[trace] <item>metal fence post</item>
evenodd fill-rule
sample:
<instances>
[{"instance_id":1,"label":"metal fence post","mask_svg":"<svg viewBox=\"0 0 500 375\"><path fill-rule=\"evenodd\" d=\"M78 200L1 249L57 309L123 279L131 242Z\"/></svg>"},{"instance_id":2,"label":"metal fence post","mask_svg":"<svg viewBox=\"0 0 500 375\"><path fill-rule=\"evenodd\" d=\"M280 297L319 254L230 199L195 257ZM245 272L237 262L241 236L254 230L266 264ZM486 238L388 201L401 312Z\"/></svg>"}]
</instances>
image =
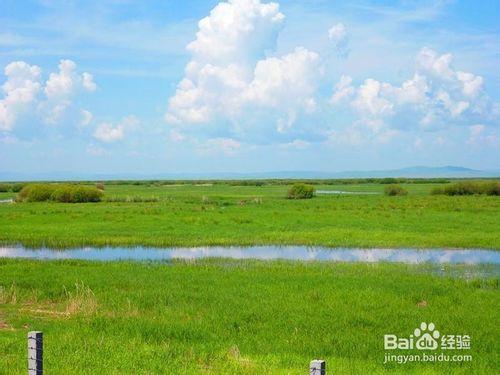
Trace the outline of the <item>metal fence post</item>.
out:
<instances>
[{"instance_id":1,"label":"metal fence post","mask_svg":"<svg viewBox=\"0 0 500 375\"><path fill-rule=\"evenodd\" d=\"M28 375L43 375L43 333L40 331L29 331L28 334Z\"/></svg>"},{"instance_id":2,"label":"metal fence post","mask_svg":"<svg viewBox=\"0 0 500 375\"><path fill-rule=\"evenodd\" d=\"M326 362L323 360L314 360L310 362L310 375L326 375Z\"/></svg>"}]
</instances>

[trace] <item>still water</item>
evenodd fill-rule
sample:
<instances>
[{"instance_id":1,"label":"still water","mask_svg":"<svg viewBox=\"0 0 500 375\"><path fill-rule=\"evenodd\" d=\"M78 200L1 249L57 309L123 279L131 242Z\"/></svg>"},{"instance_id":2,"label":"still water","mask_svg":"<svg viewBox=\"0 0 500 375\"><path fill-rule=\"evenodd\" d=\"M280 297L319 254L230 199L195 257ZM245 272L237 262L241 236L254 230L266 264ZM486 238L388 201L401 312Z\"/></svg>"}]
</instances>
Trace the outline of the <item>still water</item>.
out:
<instances>
[{"instance_id":1,"label":"still water","mask_svg":"<svg viewBox=\"0 0 500 375\"><path fill-rule=\"evenodd\" d=\"M116 260L135 260L139 261L154 260L217 258L273 260L277 259L307 261L368 262L366 263L383 262L392 262L414 264L422 263L445 264L500 264L500 251L477 249L429 249L425 250L409 249L383 249L333 248L298 246L263 246L241 247L209 247L175 248L123 247L85 247L63 250L52 249L48 248L30 249L20 246L0 246L0 257L17 258L52 259L74 259L107 261Z\"/></svg>"},{"instance_id":2,"label":"still water","mask_svg":"<svg viewBox=\"0 0 500 375\"><path fill-rule=\"evenodd\" d=\"M360 192L350 191L330 190L318 190L317 189L316 194L323 194L344 195L378 195L381 193L375 192Z\"/></svg>"}]
</instances>

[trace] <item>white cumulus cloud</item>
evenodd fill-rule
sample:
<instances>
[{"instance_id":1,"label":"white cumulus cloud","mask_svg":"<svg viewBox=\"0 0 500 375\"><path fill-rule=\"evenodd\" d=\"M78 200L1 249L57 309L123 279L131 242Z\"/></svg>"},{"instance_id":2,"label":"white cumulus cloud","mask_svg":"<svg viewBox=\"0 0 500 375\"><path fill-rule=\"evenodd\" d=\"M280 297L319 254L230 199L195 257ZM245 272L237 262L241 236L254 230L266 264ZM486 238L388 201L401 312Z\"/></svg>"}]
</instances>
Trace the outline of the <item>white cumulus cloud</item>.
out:
<instances>
[{"instance_id":1,"label":"white cumulus cloud","mask_svg":"<svg viewBox=\"0 0 500 375\"><path fill-rule=\"evenodd\" d=\"M338 83L335 85L334 92L331 98L331 104L338 104L345 100L349 99L355 93L355 89L352 85L352 78L346 75L342 75Z\"/></svg>"},{"instance_id":2,"label":"white cumulus cloud","mask_svg":"<svg viewBox=\"0 0 500 375\"><path fill-rule=\"evenodd\" d=\"M471 73L459 71L456 72L457 78L463 85L462 92L465 96L470 97L475 97L479 94L482 89L483 85L483 79L481 76L477 76Z\"/></svg>"},{"instance_id":3,"label":"white cumulus cloud","mask_svg":"<svg viewBox=\"0 0 500 375\"><path fill-rule=\"evenodd\" d=\"M73 105L73 98L80 93L94 91L97 87L90 73L78 74L76 63L70 60L60 60L59 71L54 73L50 73L46 82L42 83L41 69L35 65L30 65L23 61L17 61L10 63L5 67L4 72L7 79L1 87L4 96L0 101L0 130L11 131L23 112L31 110L47 124L56 124L60 122L67 112Z\"/></svg>"},{"instance_id":4,"label":"white cumulus cloud","mask_svg":"<svg viewBox=\"0 0 500 375\"><path fill-rule=\"evenodd\" d=\"M412 78L406 80L399 86L395 85L372 78L368 78L358 87L352 84L352 79L347 76L342 76L340 82L336 85L330 102L337 107L349 103L352 110L352 114L357 120L355 127L356 134L360 133L360 128L365 128L369 133L374 134L380 139L381 134L386 134L382 138L388 140L398 135L397 131L412 129L435 130L456 125L466 125L480 118L490 118L494 115L493 104L483 89L483 78L472 73L455 70L453 66L453 56L449 53L441 55L432 49L423 48L416 57L417 68Z\"/></svg>"},{"instance_id":5,"label":"white cumulus cloud","mask_svg":"<svg viewBox=\"0 0 500 375\"><path fill-rule=\"evenodd\" d=\"M356 97L351 104L355 109L363 114L366 114L372 116L384 116L392 113L393 107L393 103L384 97L383 88L383 84L377 80L371 79L366 79L364 83L358 88Z\"/></svg>"},{"instance_id":6,"label":"white cumulus cloud","mask_svg":"<svg viewBox=\"0 0 500 375\"><path fill-rule=\"evenodd\" d=\"M1 86L4 96L0 101L0 130L7 131L12 129L19 114L30 107L30 105L34 103L41 88L40 77L41 79L41 69L37 66L28 64L22 61L16 61L7 65L4 70L4 73L7 78L6 82Z\"/></svg>"},{"instance_id":7,"label":"white cumulus cloud","mask_svg":"<svg viewBox=\"0 0 500 375\"><path fill-rule=\"evenodd\" d=\"M102 142L106 143L110 143L124 139L127 132L132 131L138 128L140 124L140 122L136 117L131 115L123 118L118 124L114 125L108 122L103 122L98 125L92 134L94 138Z\"/></svg>"},{"instance_id":8,"label":"white cumulus cloud","mask_svg":"<svg viewBox=\"0 0 500 375\"><path fill-rule=\"evenodd\" d=\"M67 98L72 95L78 90L82 88L87 91L94 91L97 87L93 80L93 76L89 73L78 74L76 70L77 68L76 63L71 60L61 60L59 64L59 72L50 74L49 78L46 83L44 90L47 98Z\"/></svg>"},{"instance_id":9,"label":"white cumulus cloud","mask_svg":"<svg viewBox=\"0 0 500 375\"><path fill-rule=\"evenodd\" d=\"M89 125L93 118L93 114L90 111L86 110L82 110L81 113L81 117L80 124L81 126L85 126Z\"/></svg>"},{"instance_id":10,"label":"white cumulus cloud","mask_svg":"<svg viewBox=\"0 0 500 375\"><path fill-rule=\"evenodd\" d=\"M212 9L209 16L200 20L198 25L199 29L196 35L196 39L186 47L193 55L193 61L203 64L210 64L222 66L231 63L238 63L245 64L249 61L254 61L262 57L265 51L273 48L277 34L283 25L284 15L279 12L279 5L275 3L262 3L258 0L230 0L226 2L221 2Z\"/></svg>"},{"instance_id":11,"label":"white cumulus cloud","mask_svg":"<svg viewBox=\"0 0 500 375\"><path fill-rule=\"evenodd\" d=\"M481 146L488 145L492 145L496 147L500 146L500 140L497 135L494 128L488 131L487 125L481 124L475 124L470 126L469 127L469 138L467 142L468 144L473 145Z\"/></svg>"},{"instance_id":12,"label":"white cumulus cloud","mask_svg":"<svg viewBox=\"0 0 500 375\"><path fill-rule=\"evenodd\" d=\"M103 122L98 125L93 134L94 138L95 138L103 142L113 142L124 138L124 128L121 124L116 126L106 122Z\"/></svg>"},{"instance_id":13,"label":"white cumulus cloud","mask_svg":"<svg viewBox=\"0 0 500 375\"><path fill-rule=\"evenodd\" d=\"M419 68L432 74L443 79L453 79L455 75L451 65L453 58L452 54L448 53L446 54L440 55L434 50L426 47L422 48L417 57L417 64Z\"/></svg>"},{"instance_id":14,"label":"white cumulus cloud","mask_svg":"<svg viewBox=\"0 0 500 375\"><path fill-rule=\"evenodd\" d=\"M58 124L67 110L71 107L73 97L83 91L91 92L96 90L97 86L93 80L93 76L89 73L85 72L79 75L77 71L77 66L75 62L71 60L61 60L59 64L59 71L56 73L51 73L45 85L44 92L47 99L41 102L39 108L45 122L49 124Z\"/></svg>"},{"instance_id":15,"label":"white cumulus cloud","mask_svg":"<svg viewBox=\"0 0 500 375\"><path fill-rule=\"evenodd\" d=\"M341 57L347 57L349 53L349 47L348 49L349 39L349 35L348 31L346 27L343 23L337 23L330 28L328 32L328 37L332 42L337 53Z\"/></svg>"},{"instance_id":16,"label":"white cumulus cloud","mask_svg":"<svg viewBox=\"0 0 500 375\"><path fill-rule=\"evenodd\" d=\"M254 74L254 78L244 93L244 100L254 104L272 107L280 107L286 101L287 106L296 108L301 107L307 110L313 110L315 106L314 98L319 70L319 55L299 46L294 52L281 57L274 57L259 61L256 66Z\"/></svg>"},{"instance_id":17,"label":"white cumulus cloud","mask_svg":"<svg viewBox=\"0 0 500 375\"><path fill-rule=\"evenodd\" d=\"M241 131L248 132L249 125L263 119L260 123L269 123L274 126L274 131L285 132L291 128L300 114L313 112L316 108L315 95L321 70L319 54L298 46L291 52L282 56L274 56L266 57L266 53L274 49L278 34L282 28L284 17L276 3L263 3L259 0L230 0L219 4L211 11L209 16L200 21L196 39L186 47L192 56L185 69L185 75L178 85L176 92L169 100L166 120L175 126L182 126L188 128L196 124L205 124L209 127L224 123L227 132L235 134Z\"/></svg>"}]
</instances>

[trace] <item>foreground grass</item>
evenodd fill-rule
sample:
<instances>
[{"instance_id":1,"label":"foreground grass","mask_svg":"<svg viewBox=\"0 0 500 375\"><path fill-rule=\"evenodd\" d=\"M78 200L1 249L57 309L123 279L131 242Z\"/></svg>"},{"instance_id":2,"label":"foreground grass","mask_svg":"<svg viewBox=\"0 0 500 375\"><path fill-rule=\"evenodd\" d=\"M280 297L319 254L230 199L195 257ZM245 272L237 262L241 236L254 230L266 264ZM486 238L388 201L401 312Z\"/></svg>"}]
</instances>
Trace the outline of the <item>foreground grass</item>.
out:
<instances>
[{"instance_id":1,"label":"foreground grass","mask_svg":"<svg viewBox=\"0 0 500 375\"><path fill-rule=\"evenodd\" d=\"M166 264L150 263L61 261L55 262L2 259L0 265L0 373L19 374L26 372L26 332L35 328L45 333L45 364L47 373L138 373L197 373L306 374L309 361L317 357L326 359L330 373L432 373L493 374L498 368L499 302L498 279L463 279L455 275L468 275L462 267L447 268L446 274L455 274L454 278L442 276L431 265L411 266L388 264L347 264L208 260L199 262ZM417 363L384 365L383 335L390 332L407 337L421 321L434 322L442 333L472 335L472 363Z\"/></svg>"},{"instance_id":2,"label":"foreground grass","mask_svg":"<svg viewBox=\"0 0 500 375\"><path fill-rule=\"evenodd\" d=\"M429 189L436 184L404 184L409 193L406 197L388 197L383 195L384 184L365 184L361 185L316 186L321 189L377 192L381 195L322 195L309 200L286 200L287 186L242 187L222 185L184 186L142 186L126 185L106 187L105 199L135 198L136 202L104 202L93 204L30 203L0 204L0 243L21 243L28 246L68 247L85 245L166 246L288 244L358 247L459 247L500 248L500 199L496 197L475 196L455 197L429 195ZM141 199L156 199L151 202L140 202Z\"/></svg>"}]
</instances>

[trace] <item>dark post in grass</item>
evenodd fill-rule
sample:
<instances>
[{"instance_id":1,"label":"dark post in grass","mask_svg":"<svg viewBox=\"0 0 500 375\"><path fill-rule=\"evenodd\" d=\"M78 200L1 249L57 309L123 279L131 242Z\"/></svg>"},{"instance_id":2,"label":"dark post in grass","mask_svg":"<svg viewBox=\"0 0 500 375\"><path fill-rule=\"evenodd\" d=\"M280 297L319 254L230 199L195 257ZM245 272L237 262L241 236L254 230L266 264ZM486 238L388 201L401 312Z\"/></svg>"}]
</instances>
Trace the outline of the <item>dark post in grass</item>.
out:
<instances>
[{"instance_id":1,"label":"dark post in grass","mask_svg":"<svg viewBox=\"0 0 500 375\"><path fill-rule=\"evenodd\" d=\"M40 331L29 331L28 334L28 375L43 375L43 333Z\"/></svg>"},{"instance_id":2,"label":"dark post in grass","mask_svg":"<svg viewBox=\"0 0 500 375\"><path fill-rule=\"evenodd\" d=\"M326 362L323 360L312 360L310 364L310 375L326 375Z\"/></svg>"}]
</instances>

